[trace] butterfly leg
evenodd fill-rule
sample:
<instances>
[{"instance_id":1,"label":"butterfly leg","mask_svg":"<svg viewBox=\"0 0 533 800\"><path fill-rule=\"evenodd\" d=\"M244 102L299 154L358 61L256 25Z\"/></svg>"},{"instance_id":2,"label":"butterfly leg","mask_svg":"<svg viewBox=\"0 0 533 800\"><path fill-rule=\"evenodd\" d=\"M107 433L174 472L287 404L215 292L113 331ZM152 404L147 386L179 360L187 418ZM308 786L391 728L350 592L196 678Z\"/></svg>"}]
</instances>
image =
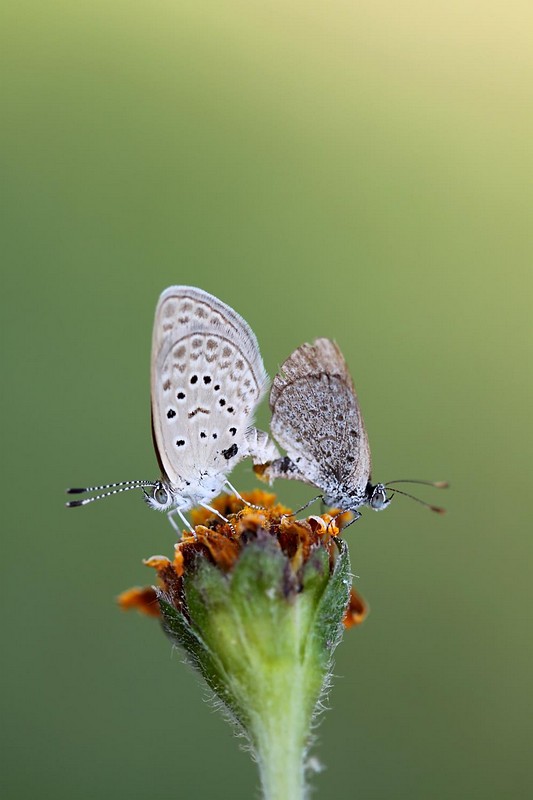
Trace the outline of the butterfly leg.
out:
<instances>
[{"instance_id":1,"label":"butterfly leg","mask_svg":"<svg viewBox=\"0 0 533 800\"><path fill-rule=\"evenodd\" d=\"M223 521L223 522L227 523L230 521L225 517L218 511L214 508L204 503L199 503L200 506L209 511Z\"/></svg>"},{"instance_id":2,"label":"butterfly leg","mask_svg":"<svg viewBox=\"0 0 533 800\"><path fill-rule=\"evenodd\" d=\"M207 504L201 503L199 505L212 513L221 520L229 525L234 535L237 535L237 532L232 522L225 517L218 511L214 508Z\"/></svg>"},{"instance_id":3,"label":"butterfly leg","mask_svg":"<svg viewBox=\"0 0 533 800\"><path fill-rule=\"evenodd\" d=\"M353 517L347 524L343 526L342 530L344 531L359 519L362 515L359 511L355 510L351 513L353 513ZM335 515L328 525L328 526L339 516L344 512L339 512L339 514Z\"/></svg>"},{"instance_id":4,"label":"butterfly leg","mask_svg":"<svg viewBox=\"0 0 533 800\"><path fill-rule=\"evenodd\" d=\"M172 526L177 533L182 534L182 531L172 515L177 514L183 523L190 532L194 534L194 529L179 508L174 508L172 511L168 512L167 516Z\"/></svg>"},{"instance_id":5,"label":"butterfly leg","mask_svg":"<svg viewBox=\"0 0 533 800\"><path fill-rule=\"evenodd\" d=\"M310 506L319 499L323 502L324 499L322 495L317 495L301 507L296 511L291 513L292 514L288 514L282 515L289 517L295 517Z\"/></svg>"},{"instance_id":6,"label":"butterfly leg","mask_svg":"<svg viewBox=\"0 0 533 800\"><path fill-rule=\"evenodd\" d=\"M225 484L236 497L246 506L252 508L256 510L263 510L263 507L252 504L245 500L230 482L227 478Z\"/></svg>"}]
</instances>

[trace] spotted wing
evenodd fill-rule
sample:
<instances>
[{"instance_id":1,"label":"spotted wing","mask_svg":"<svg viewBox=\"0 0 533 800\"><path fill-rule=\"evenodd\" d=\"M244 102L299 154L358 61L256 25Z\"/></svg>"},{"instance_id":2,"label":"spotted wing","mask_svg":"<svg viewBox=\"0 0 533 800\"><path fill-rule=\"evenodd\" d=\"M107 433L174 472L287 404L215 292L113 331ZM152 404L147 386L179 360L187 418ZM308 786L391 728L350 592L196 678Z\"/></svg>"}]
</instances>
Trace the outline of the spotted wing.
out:
<instances>
[{"instance_id":1,"label":"spotted wing","mask_svg":"<svg viewBox=\"0 0 533 800\"><path fill-rule=\"evenodd\" d=\"M193 482L206 475L228 474L236 463L247 454L247 434L255 409L266 391L268 379L263 364L255 335L241 316L217 298L198 288L178 286L166 289L160 297L156 310L152 344L151 383L153 436L161 467L172 484L178 486L187 481Z\"/></svg>"},{"instance_id":2,"label":"spotted wing","mask_svg":"<svg viewBox=\"0 0 533 800\"><path fill-rule=\"evenodd\" d=\"M299 478L303 474L305 482L313 484L340 505L346 494L363 495L370 475L370 453L367 436L352 380L341 352L335 343L325 338L319 338L312 345L304 344L295 350L282 366L273 383L270 395L270 405L272 412L271 430L276 439L285 449L295 469L286 469L284 477Z\"/></svg>"}]
</instances>

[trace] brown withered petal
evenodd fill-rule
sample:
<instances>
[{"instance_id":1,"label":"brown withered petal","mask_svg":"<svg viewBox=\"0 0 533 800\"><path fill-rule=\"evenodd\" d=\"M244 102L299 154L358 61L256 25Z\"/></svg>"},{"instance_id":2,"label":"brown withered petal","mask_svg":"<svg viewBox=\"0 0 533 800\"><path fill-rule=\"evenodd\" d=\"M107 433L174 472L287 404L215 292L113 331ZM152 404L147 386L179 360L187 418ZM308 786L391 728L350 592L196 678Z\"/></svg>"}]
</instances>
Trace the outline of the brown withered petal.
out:
<instances>
[{"instance_id":1,"label":"brown withered petal","mask_svg":"<svg viewBox=\"0 0 533 800\"><path fill-rule=\"evenodd\" d=\"M352 587L350 593L349 603L348 604L343 622L345 628L349 629L362 623L366 618L368 614L369 608L362 596Z\"/></svg>"},{"instance_id":2,"label":"brown withered petal","mask_svg":"<svg viewBox=\"0 0 533 800\"><path fill-rule=\"evenodd\" d=\"M222 495L212 505L229 520L224 522L203 509L194 510L190 516L196 524L194 532L184 531L181 540L176 543L173 561L164 556L156 555L144 560L144 564L155 569L158 576L158 582L176 608L181 607L183 594L182 585L183 576L195 566L198 555L203 555L224 573L228 573L236 563L242 550L250 539L266 537L275 543L289 560L292 575L291 582L298 584L298 576L316 548L320 546L329 552L332 565L336 554L334 540L340 533L344 524L348 521L350 515L315 515L299 520L285 507L276 503L275 495L258 490L246 494L244 499L258 507L243 506L241 501L234 496ZM144 613L159 616L155 589L149 587L145 589L132 589L123 593L119 598L119 603L123 609L135 608ZM362 597L353 589L344 619L344 627L349 628L361 623L367 615L367 607Z\"/></svg>"},{"instance_id":3,"label":"brown withered petal","mask_svg":"<svg viewBox=\"0 0 533 800\"><path fill-rule=\"evenodd\" d=\"M127 610L134 609L150 616L160 617L160 610L156 592L153 587L147 587L143 588L135 587L121 593L117 599L118 603L122 609Z\"/></svg>"},{"instance_id":4,"label":"brown withered petal","mask_svg":"<svg viewBox=\"0 0 533 800\"><path fill-rule=\"evenodd\" d=\"M171 562L167 557L159 555L154 555L143 561L146 566L152 567L156 569L162 569L168 566Z\"/></svg>"}]
</instances>

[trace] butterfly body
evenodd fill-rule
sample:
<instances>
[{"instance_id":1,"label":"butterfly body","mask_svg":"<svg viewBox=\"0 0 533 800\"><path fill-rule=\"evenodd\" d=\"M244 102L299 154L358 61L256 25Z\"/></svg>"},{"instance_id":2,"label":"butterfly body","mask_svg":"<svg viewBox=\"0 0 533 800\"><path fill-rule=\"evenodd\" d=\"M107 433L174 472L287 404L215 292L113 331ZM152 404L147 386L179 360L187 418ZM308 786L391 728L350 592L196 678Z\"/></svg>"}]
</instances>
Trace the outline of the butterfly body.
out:
<instances>
[{"instance_id":1,"label":"butterfly body","mask_svg":"<svg viewBox=\"0 0 533 800\"><path fill-rule=\"evenodd\" d=\"M298 480L318 488L325 503L342 511L352 511L354 521L360 517L359 507L366 505L377 512L388 507L395 493L406 496L438 513L443 513L444 509L429 504L410 494L390 485L404 482L430 485L436 488L446 488L447 482L436 482L414 479L372 484L371 479L371 460L369 443L355 389L342 353L334 342L326 338L319 338L312 344L304 344L297 348L283 364L274 380L270 395L270 405L272 413L271 429L276 439L286 449L287 455L255 467L256 473L270 482L279 477ZM387 497L388 489L394 494Z\"/></svg>"},{"instance_id":2,"label":"butterfly body","mask_svg":"<svg viewBox=\"0 0 533 800\"><path fill-rule=\"evenodd\" d=\"M269 480L280 477L300 480L319 489L326 504L358 515L357 508L367 504L374 510L382 510L390 503L383 484L371 484L371 457L367 434L354 386L342 353L334 341L321 337L312 344L304 344L295 350L283 364L274 380L270 396L272 415L271 430L276 439L286 450L288 456L276 460L260 472Z\"/></svg>"},{"instance_id":3,"label":"butterfly body","mask_svg":"<svg viewBox=\"0 0 533 800\"><path fill-rule=\"evenodd\" d=\"M111 494L131 488L143 488L146 501L151 508L181 515L196 505L209 505L228 483L228 476L236 464L250 456L255 463L271 461L279 455L277 449L267 435L253 427L254 412L266 391L268 381L255 335L242 317L219 299L198 288L185 286L171 286L161 294L156 308L152 342L151 367L151 405L153 442L161 473L160 481L126 482ZM98 498L75 501L70 505L81 505Z\"/></svg>"}]
</instances>

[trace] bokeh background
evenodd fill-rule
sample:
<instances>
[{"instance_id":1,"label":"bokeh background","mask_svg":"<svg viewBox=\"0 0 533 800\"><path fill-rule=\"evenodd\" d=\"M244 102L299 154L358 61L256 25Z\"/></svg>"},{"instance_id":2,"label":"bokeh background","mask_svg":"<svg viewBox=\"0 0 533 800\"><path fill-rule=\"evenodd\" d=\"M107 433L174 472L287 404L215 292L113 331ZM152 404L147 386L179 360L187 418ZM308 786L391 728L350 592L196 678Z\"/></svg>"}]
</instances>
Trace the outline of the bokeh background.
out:
<instances>
[{"instance_id":1,"label":"bokeh background","mask_svg":"<svg viewBox=\"0 0 533 800\"><path fill-rule=\"evenodd\" d=\"M336 338L351 366L369 431L377 480L417 476L452 481L450 492L420 492L449 509L442 519L402 497L383 515L369 513L347 533L359 587L373 609L365 625L347 634L337 656L335 685L315 753L328 768L314 779L318 798L526 798L533 792L531 745L532 604L531 465L532 133L533 13L527 2L304 2L300 0L18 1L5 4L1 29L3 207L1 311L3 357L2 722L4 798L255 797L256 769L152 620L118 611L113 600L123 588L152 581L142 557L172 551L173 534L164 516L151 513L134 492L88 509L65 511L63 489L68 485L157 476L149 429L149 355L153 314L158 293L170 283L197 284L234 306L255 328L270 375L295 346L320 334ZM309 488L280 482L275 489L286 503L302 503L311 496ZM257 484L245 464L233 476L241 491Z\"/></svg>"}]
</instances>

